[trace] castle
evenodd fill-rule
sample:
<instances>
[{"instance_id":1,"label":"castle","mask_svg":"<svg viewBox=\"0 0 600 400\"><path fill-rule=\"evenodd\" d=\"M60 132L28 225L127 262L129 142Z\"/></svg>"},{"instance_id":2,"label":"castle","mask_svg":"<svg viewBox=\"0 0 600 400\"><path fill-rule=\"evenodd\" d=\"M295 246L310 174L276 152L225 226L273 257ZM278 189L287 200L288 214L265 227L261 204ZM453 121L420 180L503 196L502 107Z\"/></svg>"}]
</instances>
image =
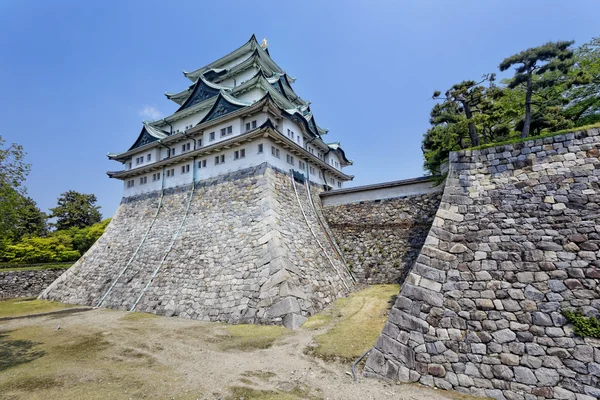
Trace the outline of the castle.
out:
<instances>
[{"instance_id":1,"label":"castle","mask_svg":"<svg viewBox=\"0 0 600 400\"><path fill-rule=\"evenodd\" d=\"M109 156L125 165L125 169L108 175L124 181L124 197L106 232L78 262L44 290L40 298L210 321L280 324L296 329L311 315L362 283L403 282L383 331L369 355L365 369L367 375L394 381L411 382L504 400L531 400L552 399L589 400L600 397L600 339L575 335L562 311L577 310L588 316L600 316L600 129L589 129L480 150L466 150L451 154L448 176L443 186L435 186L429 177L343 189L343 183L353 178L341 170L351 164L338 143L326 145L322 138L327 132L317 125L309 105L292 92L292 80L271 60L266 47L258 44L254 36L243 47L207 66L186 75L195 83L182 93L166 95L181 106L177 112L163 120L146 123L130 151Z\"/></svg>"},{"instance_id":2,"label":"castle","mask_svg":"<svg viewBox=\"0 0 600 400\"><path fill-rule=\"evenodd\" d=\"M107 173L110 177L124 181L124 197L179 186L252 167L265 162L284 171L292 169L305 175L310 182L329 188L343 188L343 183L354 178L343 172L343 168L351 164L339 142L326 144L322 137L329 131L318 126L310 105L295 93L292 87L294 80L271 59L265 40L260 46L254 35L243 46L221 58L192 72L183 72L194 84L176 94L166 93L167 98L178 104L178 109L171 115L158 121L144 122L142 130L129 150L118 154L109 154L109 158L123 164L124 170Z\"/></svg>"},{"instance_id":3,"label":"castle","mask_svg":"<svg viewBox=\"0 0 600 400\"><path fill-rule=\"evenodd\" d=\"M184 75L194 83L180 93L165 95L180 106L173 114L158 121L145 122L137 138L128 151L108 156L124 165L122 170L107 173L111 178L123 180L124 189L123 200L107 231L85 255L43 293L42 297L73 303L140 311L212 321L268 323L281 323L292 328L297 327L310 315L351 290L356 281L327 225L319 199L319 192L341 187L354 177L343 172L343 168L351 164L339 142L327 144L323 139L328 130L318 126L309 103L298 96L292 88L293 79L271 59L266 41L259 45L254 35L244 45L218 60Z\"/></svg>"}]
</instances>

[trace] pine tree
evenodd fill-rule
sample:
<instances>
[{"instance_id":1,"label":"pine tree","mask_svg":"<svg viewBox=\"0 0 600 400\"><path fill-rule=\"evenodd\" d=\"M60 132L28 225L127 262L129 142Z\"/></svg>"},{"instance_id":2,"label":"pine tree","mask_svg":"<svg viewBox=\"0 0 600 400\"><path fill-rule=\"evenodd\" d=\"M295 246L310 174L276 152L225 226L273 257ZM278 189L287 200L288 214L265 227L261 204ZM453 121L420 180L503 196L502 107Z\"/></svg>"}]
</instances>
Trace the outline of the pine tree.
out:
<instances>
[{"instance_id":1,"label":"pine tree","mask_svg":"<svg viewBox=\"0 0 600 400\"><path fill-rule=\"evenodd\" d=\"M57 207L50 209L52 218L57 218L55 225L58 230L68 229L72 227L83 228L92 225L101 221L100 207L95 205L97 199L94 194L83 194L72 190L64 193L59 197Z\"/></svg>"},{"instance_id":2,"label":"pine tree","mask_svg":"<svg viewBox=\"0 0 600 400\"><path fill-rule=\"evenodd\" d=\"M564 80L573 64L573 51L569 48L575 41L559 41L557 42L549 42L541 46L528 49L505 59L499 66L500 70L504 71L508 69L512 66L516 66L515 70L515 74L508 84L508 88L511 89L524 85L526 89L525 108L525 117L521 134L523 138L528 137L532 119L532 96L541 89L551 87ZM558 74L546 74L557 70Z\"/></svg>"}]
</instances>

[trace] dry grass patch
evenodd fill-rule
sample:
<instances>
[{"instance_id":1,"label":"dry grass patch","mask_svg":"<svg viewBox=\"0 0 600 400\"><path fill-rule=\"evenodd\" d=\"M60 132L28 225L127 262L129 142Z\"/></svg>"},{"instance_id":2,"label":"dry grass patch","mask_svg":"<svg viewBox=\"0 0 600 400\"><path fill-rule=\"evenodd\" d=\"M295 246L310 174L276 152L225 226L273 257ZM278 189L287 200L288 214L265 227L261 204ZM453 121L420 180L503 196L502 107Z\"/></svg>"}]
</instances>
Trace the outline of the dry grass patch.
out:
<instances>
[{"instance_id":1,"label":"dry grass patch","mask_svg":"<svg viewBox=\"0 0 600 400\"><path fill-rule=\"evenodd\" d=\"M246 324L225 326L225 334L219 335L214 339L218 344L219 349L224 351L233 350L250 351L258 349L266 349L271 347L276 341L289 334L288 330L281 326L261 326Z\"/></svg>"},{"instance_id":2,"label":"dry grass patch","mask_svg":"<svg viewBox=\"0 0 600 400\"><path fill-rule=\"evenodd\" d=\"M135 322L143 320L158 318L158 316L154 314L148 313L133 312L129 312L119 319L119 320L124 321L130 321Z\"/></svg>"},{"instance_id":3,"label":"dry grass patch","mask_svg":"<svg viewBox=\"0 0 600 400\"><path fill-rule=\"evenodd\" d=\"M312 395L310 392L309 388L304 385L295 386L291 391L283 391L279 390L275 391L269 390L262 390L244 386L233 386L229 388L231 395L224 398L227 400L237 400L241 399L248 400L319 400L323 397Z\"/></svg>"},{"instance_id":4,"label":"dry grass patch","mask_svg":"<svg viewBox=\"0 0 600 400\"><path fill-rule=\"evenodd\" d=\"M348 297L336 300L333 305L325 311L310 318L305 324L309 328L319 327L325 324L326 319L321 314L329 315L329 319L331 327L324 333L315 337L317 346L307 348L307 353L326 360L338 360L344 362L353 361L373 346L381 332L387 319L388 313L392 305L392 299L399 293L399 285L374 285L352 294Z\"/></svg>"},{"instance_id":5,"label":"dry grass patch","mask_svg":"<svg viewBox=\"0 0 600 400\"><path fill-rule=\"evenodd\" d=\"M49 312L74 307L72 305L32 298L13 298L15 299L0 300L0 318L13 317Z\"/></svg>"},{"instance_id":6,"label":"dry grass patch","mask_svg":"<svg viewBox=\"0 0 600 400\"><path fill-rule=\"evenodd\" d=\"M11 399L37 399L44 400L49 398L72 399L104 399L157 398L198 399L199 390L192 388L185 388L183 377L155 361L153 356L144 350L122 344L117 338L113 339L111 334L77 325L68 325L56 331L55 325L45 324L39 326L31 326L0 334L0 360L10 363L4 369L0 368L0 397Z\"/></svg>"}]
</instances>

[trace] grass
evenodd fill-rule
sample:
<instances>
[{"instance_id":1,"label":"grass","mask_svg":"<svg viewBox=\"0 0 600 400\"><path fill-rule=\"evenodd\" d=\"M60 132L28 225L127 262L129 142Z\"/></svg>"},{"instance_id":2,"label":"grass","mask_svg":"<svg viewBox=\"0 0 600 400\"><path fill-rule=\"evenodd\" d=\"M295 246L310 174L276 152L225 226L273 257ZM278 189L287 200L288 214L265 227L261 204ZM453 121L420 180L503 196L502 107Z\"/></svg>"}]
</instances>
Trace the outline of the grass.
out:
<instances>
[{"instance_id":1,"label":"grass","mask_svg":"<svg viewBox=\"0 0 600 400\"><path fill-rule=\"evenodd\" d=\"M129 312L119 319L119 320L124 321L130 321L135 322L150 319L158 318L158 316L153 314L147 313L133 312Z\"/></svg>"},{"instance_id":2,"label":"grass","mask_svg":"<svg viewBox=\"0 0 600 400\"><path fill-rule=\"evenodd\" d=\"M0 265L0 272L11 271L35 271L49 269L67 269L71 267L74 263L70 262L71 263L59 263L37 264L29 266L24 266L21 264L17 264L13 266L6 264Z\"/></svg>"},{"instance_id":3,"label":"grass","mask_svg":"<svg viewBox=\"0 0 600 400\"><path fill-rule=\"evenodd\" d=\"M305 387L296 386L289 392L280 391L262 390L244 386L233 386L229 388L231 395L224 398L227 400L236 400L240 399L249 400L298 400L302 399L315 400L321 399L322 397L311 395L309 389Z\"/></svg>"},{"instance_id":4,"label":"grass","mask_svg":"<svg viewBox=\"0 0 600 400\"><path fill-rule=\"evenodd\" d=\"M21 316L55 311L72 307L72 305L43 300L38 300L34 298L13 298L15 299L0 300L0 318Z\"/></svg>"},{"instance_id":5,"label":"grass","mask_svg":"<svg viewBox=\"0 0 600 400\"><path fill-rule=\"evenodd\" d=\"M541 139L567 133L572 133L580 131L585 131L596 128L600 128L600 123L593 124L577 127L570 128L558 131L545 133L541 135L537 136L531 136L526 138L516 137L505 141L493 143L486 144L466 149L464 150L480 150L498 146L527 142L528 141Z\"/></svg>"},{"instance_id":6,"label":"grass","mask_svg":"<svg viewBox=\"0 0 600 400\"><path fill-rule=\"evenodd\" d=\"M10 399L40 399L58 398L67 400L94 399L168 398L187 399L198 399L199 389L182 390L183 377L154 361L154 356L139 349L129 347L116 340L107 332L91 329L81 326L69 326L56 330L55 325L34 325L9 332L3 332L0 338L0 362L7 366L4 371L0 367L0 397Z\"/></svg>"},{"instance_id":7,"label":"grass","mask_svg":"<svg viewBox=\"0 0 600 400\"><path fill-rule=\"evenodd\" d=\"M261 326L246 324L225 326L226 334L217 336L215 341L219 343L219 349L225 351L233 350L250 351L257 349L263 349L270 348L275 342L290 333L287 329L281 326Z\"/></svg>"},{"instance_id":8,"label":"grass","mask_svg":"<svg viewBox=\"0 0 600 400\"><path fill-rule=\"evenodd\" d=\"M324 313L313 316L303 325L311 330L321 327L328 322L332 327L322 334L315 337L317 345L308 349L308 353L325 360L338 360L344 362L349 362L353 361L373 346L381 332L387 319L388 312L391 307L391 301L399 292L399 285L374 285L352 294L348 297L337 299L333 306L326 312L330 317L323 317Z\"/></svg>"}]
</instances>

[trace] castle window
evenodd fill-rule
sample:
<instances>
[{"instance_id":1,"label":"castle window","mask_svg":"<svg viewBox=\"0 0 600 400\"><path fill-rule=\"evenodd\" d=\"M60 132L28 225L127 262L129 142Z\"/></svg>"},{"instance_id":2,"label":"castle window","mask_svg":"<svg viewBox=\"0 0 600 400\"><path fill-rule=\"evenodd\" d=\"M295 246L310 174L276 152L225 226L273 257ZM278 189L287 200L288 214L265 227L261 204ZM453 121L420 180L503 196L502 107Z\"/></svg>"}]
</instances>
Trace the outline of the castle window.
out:
<instances>
[{"instance_id":1,"label":"castle window","mask_svg":"<svg viewBox=\"0 0 600 400\"><path fill-rule=\"evenodd\" d=\"M294 132L289 129L287 129L287 131L288 137L292 139L293 141L294 139Z\"/></svg>"},{"instance_id":2,"label":"castle window","mask_svg":"<svg viewBox=\"0 0 600 400\"><path fill-rule=\"evenodd\" d=\"M229 126L225 128L222 128L220 132L221 132L221 137L232 134L232 126Z\"/></svg>"},{"instance_id":3,"label":"castle window","mask_svg":"<svg viewBox=\"0 0 600 400\"><path fill-rule=\"evenodd\" d=\"M336 160L335 163L335 167L339 169L339 164Z\"/></svg>"},{"instance_id":4,"label":"castle window","mask_svg":"<svg viewBox=\"0 0 600 400\"><path fill-rule=\"evenodd\" d=\"M257 122L258 121L254 120L252 122L252 127L254 130L257 126Z\"/></svg>"},{"instance_id":5,"label":"castle window","mask_svg":"<svg viewBox=\"0 0 600 400\"><path fill-rule=\"evenodd\" d=\"M215 165L217 165L221 164L225 162L225 155L215 156Z\"/></svg>"},{"instance_id":6,"label":"castle window","mask_svg":"<svg viewBox=\"0 0 600 400\"><path fill-rule=\"evenodd\" d=\"M182 175L184 173L189 173L190 169L190 165L188 164L189 165L185 165L181 167L181 171Z\"/></svg>"},{"instance_id":7,"label":"castle window","mask_svg":"<svg viewBox=\"0 0 600 400\"><path fill-rule=\"evenodd\" d=\"M206 166L206 160L202 160L198 162L198 168L205 168Z\"/></svg>"},{"instance_id":8,"label":"castle window","mask_svg":"<svg viewBox=\"0 0 600 400\"><path fill-rule=\"evenodd\" d=\"M151 160L151 154L148 154L147 157L147 161L150 162Z\"/></svg>"},{"instance_id":9,"label":"castle window","mask_svg":"<svg viewBox=\"0 0 600 400\"><path fill-rule=\"evenodd\" d=\"M140 180L140 185L143 184L147 183L147 177L141 177Z\"/></svg>"},{"instance_id":10,"label":"castle window","mask_svg":"<svg viewBox=\"0 0 600 400\"><path fill-rule=\"evenodd\" d=\"M187 143L182 145L182 152L189 151L191 147L191 144L189 143Z\"/></svg>"},{"instance_id":11,"label":"castle window","mask_svg":"<svg viewBox=\"0 0 600 400\"><path fill-rule=\"evenodd\" d=\"M127 181L127 188L130 188L134 186L134 180L131 180Z\"/></svg>"},{"instance_id":12,"label":"castle window","mask_svg":"<svg viewBox=\"0 0 600 400\"><path fill-rule=\"evenodd\" d=\"M294 165L294 157L289 155L290 154L286 154L286 160L288 164Z\"/></svg>"},{"instance_id":13,"label":"castle window","mask_svg":"<svg viewBox=\"0 0 600 400\"><path fill-rule=\"evenodd\" d=\"M263 144L258 144L258 153L263 153Z\"/></svg>"},{"instance_id":14,"label":"castle window","mask_svg":"<svg viewBox=\"0 0 600 400\"><path fill-rule=\"evenodd\" d=\"M132 164L133 163L129 162L128 167L130 170L132 168Z\"/></svg>"},{"instance_id":15,"label":"castle window","mask_svg":"<svg viewBox=\"0 0 600 400\"><path fill-rule=\"evenodd\" d=\"M249 123L246 123L245 128L246 128L246 132L251 130L251 123L247 122Z\"/></svg>"},{"instance_id":16,"label":"castle window","mask_svg":"<svg viewBox=\"0 0 600 400\"><path fill-rule=\"evenodd\" d=\"M342 187L342 183L338 181L338 188L341 188Z\"/></svg>"},{"instance_id":17,"label":"castle window","mask_svg":"<svg viewBox=\"0 0 600 400\"><path fill-rule=\"evenodd\" d=\"M300 169L304 171L306 168L306 164L304 162L300 161L299 162L299 169Z\"/></svg>"},{"instance_id":18,"label":"castle window","mask_svg":"<svg viewBox=\"0 0 600 400\"><path fill-rule=\"evenodd\" d=\"M176 153L175 148L172 148L171 150L171 154L169 155L174 156Z\"/></svg>"},{"instance_id":19,"label":"castle window","mask_svg":"<svg viewBox=\"0 0 600 400\"><path fill-rule=\"evenodd\" d=\"M212 141L215 139L215 132L210 132L209 136L209 140Z\"/></svg>"},{"instance_id":20,"label":"castle window","mask_svg":"<svg viewBox=\"0 0 600 400\"><path fill-rule=\"evenodd\" d=\"M323 176L321 171L320 170L318 174L320 179L323 179Z\"/></svg>"},{"instance_id":21,"label":"castle window","mask_svg":"<svg viewBox=\"0 0 600 400\"><path fill-rule=\"evenodd\" d=\"M202 140L201 138L197 140L197 147L202 147Z\"/></svg>"},{"instance_id":22,"label":"castle window","mask_svg":"<svg viewBox=\"0 0 600 400\"><path fill-rule=\"evenodd\" d=\"M238 151L234 151L234 159L238 159L246 157L245 156L245 149L241 149Z\"/></svg>"},{"instance_id":23,"label":"castle window","mask_svg":"<svg viewBox=\"0 0 600 400\"><path fill-rule=\"evenodd\" d=\"M153 174L153 181L156 181L160 179L160 175L161 175L160 173L157 173Z\"/></svg>"},{"instance_id":24,"label":"castle window","mask_svg":"<svg viewBox=\"0 0 600 400\"><path fill-rule=\"evenodd\" d=\"M273 146L271 146L272 153L272 157L273 156L277 158L280 158L280 153L279 149L278 149Z\"/></svg>"},{"instance_id":25,"label":"castle window","mask_svg":"<svg viewBox=\"0 0 600 400\"><path fill-rule=\"evenodd\" d=\"M166 175L168 177L173 177L174 175L174 168L167 170Z\"/></svg>"}]
</instances>

